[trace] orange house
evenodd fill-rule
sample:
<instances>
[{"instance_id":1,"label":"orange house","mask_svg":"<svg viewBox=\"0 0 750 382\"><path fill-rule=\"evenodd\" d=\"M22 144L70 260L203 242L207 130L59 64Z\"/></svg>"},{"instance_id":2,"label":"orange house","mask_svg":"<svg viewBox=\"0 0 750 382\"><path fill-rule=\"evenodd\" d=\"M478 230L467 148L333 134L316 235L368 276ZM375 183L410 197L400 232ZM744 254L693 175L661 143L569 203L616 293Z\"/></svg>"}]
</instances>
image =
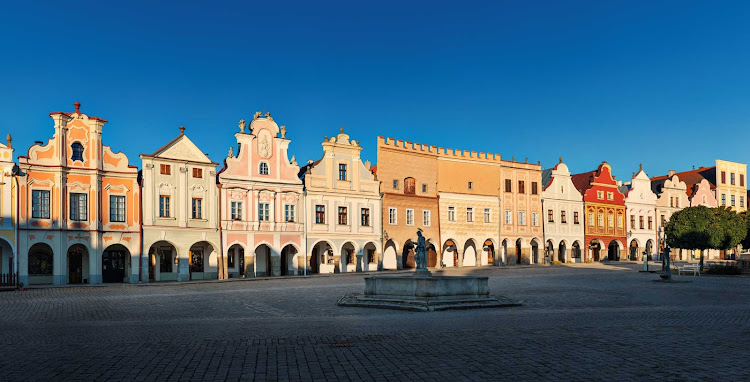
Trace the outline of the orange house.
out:
<instances>
[{"instance_id":1,"label":"orange house","mask_svg":"<svg viewBox=\"0 0 750 382\"><path fill-rule=\"evenodd\" d=\"M25 284L65 284L115 282L139 282L139 258L141 254L140 231L140 198L136 167L129 165L127 156L120 152L114 152L102 143L102 130L107 120L80 113L80 103L75 103L75 111L49 113L54 122L54 136L44 144L39 142L29 148L27 155L19 157L19 278Z\"/></svg>"}]
</instances>

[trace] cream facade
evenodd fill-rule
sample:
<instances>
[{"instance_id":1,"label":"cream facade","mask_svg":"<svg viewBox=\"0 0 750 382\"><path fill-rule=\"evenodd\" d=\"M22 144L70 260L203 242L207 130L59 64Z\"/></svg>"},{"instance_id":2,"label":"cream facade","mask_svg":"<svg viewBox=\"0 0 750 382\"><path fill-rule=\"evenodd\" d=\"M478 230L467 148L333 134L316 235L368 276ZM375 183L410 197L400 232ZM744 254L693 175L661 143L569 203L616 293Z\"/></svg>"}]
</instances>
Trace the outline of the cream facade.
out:
<instances>
[{"instance_id":1,"label":"cream facade","mask_svg":"<svg viewBox=\"0 0 750 382\"><path fill-rule=\"evenodd\" d=\"M542 192L541 165L524 162L516 162L514 159L510 161L504 161L498 170L502 184L502 214L501 237L502 259L504 264L535 264L543 262L542 250L543 227L541 222L542 216Z\"/></svg>"},{"instance_id":2,"label":"cream facade","mask_svg":"<svg viewBox=\"0 0 750 382\"><path fill-rule=\"evenodd\" d=\"M142 266L143 281L155 282L162 281L181 281L219 278L220 272L226 269L228 276L239 277L239 268L236 263L228 264L235 266L227 269L226 260L222 265L221 246L218 217L218 189L216 183L216 168L218 164L210 160L184 133L184 128L180 126L180 134L175 138L152 154L142 154L143 168L141 172L143 215L143 248L145 255Z\"/></svg>"},{"instance_id":3,"label":"cream facade","mask_svg":"<svg viewBox=\"0 0 750 382\"><path fill-rule=\"evenodd\" d=\"M382 268L382 220L381 216L382 207L378 181L370 171L370 161L363 163L361 159L362 148L357 141L353 140L341 129L337 136L325 139L323 143L323 158L305 166L300 174L305 186L305 220L308 273L328 273L374 271Z\"/></svg>"},{"instance_id":4,"label":"cream facade","mask_svg":"<svg viewBox=\"0 0 750 382\"><path fill-rule=\"evenodd\" d=\"M583 262L582 251L584 247L584 228L583 197L572 182L570 171L560 157L560 161L554 168L544 170L542 176L544 187L542 194L544 239L545 245L545 252L551 261L568 262Z\"/></svg>"},{"instance_id":5,"label":"cream facade","mask_svg":"<svg viewBox=\"0 0 750 382\"><path fill-rule=\"evenodd\" d=\"M18 268L18 258L16 248L16 230L17 186L16 179L14 175L16 166L13 156L13 150L11 142L11 136L7 135L7 145L0 143L0 168L2 179L0 183L0 275L15 275ZM9 277L6 281L11 281Z\"/></svg>"},{"instance_id":6,"label":"cream facade","mask_svg":"<svg viewBox=\"0 0 750 382\"><path fill-rule=\"evenodd\" d=\"M304 210L303 185L298 176L299 168L293 156L290 161L287 152L290 142L286 137L286 126L279 127L270 114L256 112L247 132L244 119L239 124L239 132L235 134L237 152L231 147L218 176L220 187L219 198L220 224L222 235L222 246L227 257L228 274L236 274L244 277L304 274L305 268L303 218L298 214ZM232 268L242 268L235 273Z\"/></svg>"},{"instance_id":7,"label":"cream facade","mask_svg":"<svg viewBox=\"0 0 750 382\"><path fill-rule=\"evenodd\" d=\"M747 166L746 164L717 159L715 162L716 172L716 199L722 207L726 206L737 212L742 212L747 210L747 199L746 172Z\"/></svg>"},{"instance_id":8,"label":"cream facade","mask_svg":"<svg viewBox=\"0 0 750 382\"><path fill-rule=\"evenodd\" d=\"M649 256L653 256L659 247L656 245L657 233L656 206L657 202L657 197L651 188L651 180L641 167L639 170L632 178L625 197L627 240L627 259L637 261L642 259L642 254L645 250Z\"/></svg>"}]
</instances>

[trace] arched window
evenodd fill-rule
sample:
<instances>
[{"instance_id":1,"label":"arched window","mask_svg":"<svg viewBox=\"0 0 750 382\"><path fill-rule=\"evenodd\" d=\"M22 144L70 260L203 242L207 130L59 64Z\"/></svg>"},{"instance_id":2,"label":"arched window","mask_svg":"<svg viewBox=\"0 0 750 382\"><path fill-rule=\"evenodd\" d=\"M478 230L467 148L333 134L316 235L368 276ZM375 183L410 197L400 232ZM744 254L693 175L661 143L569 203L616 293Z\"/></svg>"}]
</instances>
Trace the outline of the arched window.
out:
<instances>
[{"instance_id":1,"label":"arched window","mask_svg":"<svg viewBox=\"0 0 750 382\"><path fill-rule=\"evenodd\" d=\"M268 165L266 162L261 162L260 164L259 173L262 175L267 175L269 174L269 170Z\"/></svg>"},{"instance_id":2,"label":"arched window","mask_svg":"<svg viewBox=\"0 0 750 382\"><path fill-rule=\"evenodd\" d=\"M404 193L407 194L415 194L415 179L411 177L404 179Z\"/></svg>"},{"instance_id":3,"label":"arched window","mask_svg":"<svg viewBox=\"0 0 750 382\"><path fill-rule=\"evenodd\" d=\"M82 145L78 142L74 142L71 146L72 152L71 160L74 161L78 160L79 161L83 161L83 151L84 149Z\"/></svg>"},{"instance_id":4,"label":"arched window","mask_svg":"<svg viewBox=\"0 0 750 382\"><path fill-rule=\"evenodd\" d=\"M28 274L33 275L53 275L53 258L51 253L41 250L37 249L29 253L28 262Z\"/></svg>"}]
</instances>

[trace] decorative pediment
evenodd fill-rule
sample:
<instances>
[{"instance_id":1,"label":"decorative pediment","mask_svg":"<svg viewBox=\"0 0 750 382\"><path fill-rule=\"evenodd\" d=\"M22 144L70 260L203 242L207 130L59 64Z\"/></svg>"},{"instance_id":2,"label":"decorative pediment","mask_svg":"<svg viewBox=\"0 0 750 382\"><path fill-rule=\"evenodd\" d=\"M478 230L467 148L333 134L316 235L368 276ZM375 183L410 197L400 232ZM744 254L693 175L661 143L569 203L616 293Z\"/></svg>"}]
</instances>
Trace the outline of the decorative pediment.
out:
<instances>
[{"instance_id":1,"label":"decorative pediment","mask_svg":"<svg viewBox=\"0 0 750 382\"><path fill-rule=\"evenodd\" d=\"M158 187L160 195L172 195L172 193L175 188L174 186L168 183L164 182L161 182Z\"/></svg>"},{"instance_id":2,"label":"decorative pediment","mask_svg":"<svg viewBox=\"0 0 750 382\"><path fill-rule=\"evenodd\" d=\"M206 189L201 185L195 185L191 187L191 195L194 196L201 196L205 195L206 191Z\"/></svg>"},{"instance_id":3,"label":"decorative pediment","mask_svg":"<svg viewBox=\"0 0 750 382\"><path fill-rule=\"evenodd\" d=\"M130 189L124 185L117 185L107 184L103 189L111 193L126 193L131 190Z\"/></svg>"},{"instance_id":4,"label":"decorative pediment","mask_svg":"<svg viewBox=\"0 0 750 382\"><path fill-rule=\"evenodd\" d=\"M181 160L186 160L210 164L212 162L186 135L181 135L152 155L159 158L165 158Z\"/></svg>"}]
</instances>

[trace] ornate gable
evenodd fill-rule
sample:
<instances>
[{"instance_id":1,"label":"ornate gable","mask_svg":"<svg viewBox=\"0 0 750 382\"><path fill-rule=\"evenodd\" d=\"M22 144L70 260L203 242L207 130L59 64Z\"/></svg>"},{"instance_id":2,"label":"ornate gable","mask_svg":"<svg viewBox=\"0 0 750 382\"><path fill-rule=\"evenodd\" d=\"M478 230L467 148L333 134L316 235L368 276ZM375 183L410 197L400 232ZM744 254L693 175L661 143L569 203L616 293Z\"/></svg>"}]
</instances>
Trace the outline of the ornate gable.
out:
<instances>
[{"instance_id":1,"label":"ornate gable","mask_svg":"<svg viewBox=\"0 0 750 382\"><path fill-rule=\"evenodd\" d=\"M186 135L182 134L163 147L152 154L154 157L171 159L184 160L209 164L213 163Z\"/></svg>"}]
</instances>

